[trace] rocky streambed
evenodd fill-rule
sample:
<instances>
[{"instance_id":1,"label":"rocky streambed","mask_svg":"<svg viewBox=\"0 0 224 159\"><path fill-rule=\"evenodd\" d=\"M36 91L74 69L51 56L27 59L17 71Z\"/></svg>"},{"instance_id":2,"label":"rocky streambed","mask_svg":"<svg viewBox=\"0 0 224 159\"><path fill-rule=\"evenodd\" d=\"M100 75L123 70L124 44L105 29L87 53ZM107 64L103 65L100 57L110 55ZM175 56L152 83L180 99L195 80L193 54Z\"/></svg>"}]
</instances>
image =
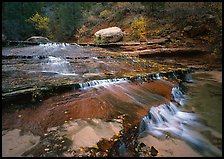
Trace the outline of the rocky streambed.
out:
<instances>
[{"instance_id":1,"label":"rocky streambed","mask_svg":"<svg viewBox=\"0 0 224 159\"><path fill-rule=\"evenodd\" d=\"M188 130L193 124L200 122L197 118L193 118L194 115L185 113L181 110L185 100L182 87L178 87L180 83L188 82L192 82L191 76L192 70L185 66L179 65L155 62L154 60L140 58L136 55L126 54L95 47L80 47L76 45L64 44L41 44L36 46L20 47L12 47L3 48L2 52L2 95L3 103L2 124L3 156L123 156L161 156L212 156L220 156L219 147L208 147L209 151L206 155L201 147L202 143L213 144L206 141L201 142L201 137L191 141L179 135L177 130L182 130L185 123L190 122L183 132L189 135ZM177 150L180 145L187 149L186 153L177 153ZM167 142L168 145L174 143L171 150L160 146ZM196 152L193 150L195 145L202 149ZM170 113L174 113L175 119L169 118ZM160 131L164 125L169 131ZM163 116L159 116L158 112L162 112ZM220 136L215 135L215 137L220 139ZM176 130L171 129L173 125ZM190 121L195 119L195 123ZM181 113L185 115L180 117ZM151 127L149 123L155 126ZM193 129L192 132L198 132ZM200 142L194 143L199 140Z\"/></svg>"}]
</instances>

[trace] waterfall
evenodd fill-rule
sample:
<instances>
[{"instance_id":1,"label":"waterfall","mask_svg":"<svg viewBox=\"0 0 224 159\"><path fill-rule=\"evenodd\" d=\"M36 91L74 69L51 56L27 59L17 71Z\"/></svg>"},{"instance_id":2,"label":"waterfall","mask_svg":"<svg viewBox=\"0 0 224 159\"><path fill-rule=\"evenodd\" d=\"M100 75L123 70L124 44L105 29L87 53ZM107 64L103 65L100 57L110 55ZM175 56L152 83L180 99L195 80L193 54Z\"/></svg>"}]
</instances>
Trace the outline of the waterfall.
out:
<instances>
[{"instance_id":1,"label":"waterfall","mask_svg":"<svg viewBox=\"0 0 224 159\"><path fill-rule=\"evenodd\" d=\"M152 79L161 79L159 80L163 79L161 78L159 73L154 75L156 76Z\"/></svg>"},{"instance_id":2,"label":"waterfall","mask_svg":"<svg viewBox=\"0 0 224 159\"><path fill-rule=\"evenodd\" d=\"M180 88L178 85L177 87L173 87L172 90L171 95L172 93L173 99L173 100L180 104L181 106L185 105L185 103L186 95L185 97L181 91L180 92Z\"/></svg>"},{"instance_id":3,"label":"waterfall","mask_svg":"<svg viewBox=\"0 0 224 159\"><path fill-rule=\"evenodd\" d=\"M115 78L113 79L96 80L93 80L88 82L82 83L79 84L81 89L85 89L95 87L93 88L102 87L107 87L113 84L116 84L126 82L128 81L127 78Z\"/></svg>"},{"instance_id":4,"label":"waterfall","mask_svg":"<svg viewBox=\"0 0 224 159\"><path fill-rule=\"evenodd\" d=\"M51 72L63 75L77 75L74 70L70 63L64 59L63 59L59 57L57 57L49 56L48 58L48 62L46 63L42 63L42 72Z\"/></svg>"},{"instance_id":5,"label":"waterfall","mask_svg":"<svg viewBox=\"0 0 224 159\"><path fill-rule=\"evenodd\" d=\"M202 153L206 156L215 155L220 156L221 152L200 134L201 131L209 130L211 129L199 123L199 119L196 114L188 112L184 112L179 109L178 102L182 107L184 104L184 99L185 97L178 87L174 87L172 90L172 94L175 102L171 102L160 105L156 107L152 107L147 114L140 123L139 130L139 137L142 137L147 134L150 134L156 137L166 139L167 135L178 138L182 139L195 149L196 149Z\"/></svg>"}]
</instances>

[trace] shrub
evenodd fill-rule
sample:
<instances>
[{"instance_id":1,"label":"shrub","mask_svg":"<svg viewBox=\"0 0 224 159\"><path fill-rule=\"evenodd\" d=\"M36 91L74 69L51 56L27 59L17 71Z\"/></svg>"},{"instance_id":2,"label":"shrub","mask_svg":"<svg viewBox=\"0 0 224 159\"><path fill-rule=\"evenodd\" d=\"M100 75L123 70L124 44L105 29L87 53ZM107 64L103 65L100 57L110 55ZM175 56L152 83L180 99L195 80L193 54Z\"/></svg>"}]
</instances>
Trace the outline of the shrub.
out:
<instances>
[{"instance_id":1,"label":"shrub","mask_svg":"<svg viewBox=\"0 0 224 159\"><path fill-rule=\"evenodd\" d=\"M35 14L26 21L30 22L33 23L33 24L36 29L36 30L40 31L41 34L45 36L48 36L51 40L53 35L50 33L50 29L49 25L50 19L47 17L45 17L41 15L37 12L35 13L37 14Z\"/></svg>"},{"instance_id":2,"label":"shrub","mask_svg":"<svg viewBox=\"0 0 224 159\"><path fill-rule=\"evenodd\" d=\"M106 43L104 38L101 36L97 36L96 38L95 36L94 43L97 44L105 44Z\"/></svg>"},{"instance_id":3,"label":"shrub","mask_svg":"<svg viewBox=\"0 0 224 159\"><path fill-rule=\"evenodd\" d=\"M100 13L99 17L101 18L105 18L109 16L111 13L112 15L112 11L106 9Z\"/></svg>"},{"instance_id":4,"label":"shrub","mask_svg":"<svg viewBox=\"0 0 224 159\"><path fill-rule=\"evenodd\" d=\"M41 16L38 12L37 13L28 19L28 21L33 22L36 29L39 30L48 30L49 28L48 23L49 25L49 21L50 21L48 17Z\"/></svg>"},{"instance_id":5,"label":"shrub","mask_svg":"<svg viewBox=\"0 0 224 159\"><path fill-rule=\"evenodd\" d=\"M141 38L145 38L146 32L146 22L145 18L141 17L139 19L135 17L133 22L131 24L131 37L135 40Z\"/></svg>"}]
</instances>

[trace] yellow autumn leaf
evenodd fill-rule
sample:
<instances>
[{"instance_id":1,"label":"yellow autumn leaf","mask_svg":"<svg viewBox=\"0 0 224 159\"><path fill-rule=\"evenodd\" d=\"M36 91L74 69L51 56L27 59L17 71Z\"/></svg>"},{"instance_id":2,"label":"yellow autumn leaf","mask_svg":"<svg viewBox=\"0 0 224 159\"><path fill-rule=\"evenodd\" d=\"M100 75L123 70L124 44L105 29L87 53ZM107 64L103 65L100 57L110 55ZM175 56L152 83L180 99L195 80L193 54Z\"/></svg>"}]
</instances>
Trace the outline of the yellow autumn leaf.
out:
<instances>
[{"instance_id":1,"label":"yellow autumn leaf","mask_svg":"<svg viewBox=\"0 0 224 159\"><path fill-rule=\"evenodd\" d=\"M100 148L96 145L94 145L93 148L98 149Z\"/></svg>"}]
</instances>

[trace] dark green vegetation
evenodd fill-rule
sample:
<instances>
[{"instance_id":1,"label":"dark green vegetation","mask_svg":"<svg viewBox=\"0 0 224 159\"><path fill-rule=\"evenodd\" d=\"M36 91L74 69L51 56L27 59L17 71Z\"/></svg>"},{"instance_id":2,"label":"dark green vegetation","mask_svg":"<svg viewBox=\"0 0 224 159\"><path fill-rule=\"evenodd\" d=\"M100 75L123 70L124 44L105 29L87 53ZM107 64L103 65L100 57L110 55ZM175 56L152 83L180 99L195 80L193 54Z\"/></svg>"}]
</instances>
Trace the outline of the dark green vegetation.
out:
<instances>
[{"instance_id":1,"label":"dark green vegetation","mask_svg":"<svg viewBox=\"0 0 224 159\"><path fill-rule=\"evenodd\" d=\"M56 2L3 2L3 13L2 22L3 26L2 30L8 39L13 40L24 40L28 37L32 35L38 35L47 36L52 39L58 41L64 41L66 37L72 36L74 32L78 27L82 18L81 10L82 6L81 3L61 2L60 3ZM30 21L29 18L33 17L36 14L40 15L36 22L34 21ZM44 18L49 18L44 26L41 22Z\"/></svg>"}]
</instances>

